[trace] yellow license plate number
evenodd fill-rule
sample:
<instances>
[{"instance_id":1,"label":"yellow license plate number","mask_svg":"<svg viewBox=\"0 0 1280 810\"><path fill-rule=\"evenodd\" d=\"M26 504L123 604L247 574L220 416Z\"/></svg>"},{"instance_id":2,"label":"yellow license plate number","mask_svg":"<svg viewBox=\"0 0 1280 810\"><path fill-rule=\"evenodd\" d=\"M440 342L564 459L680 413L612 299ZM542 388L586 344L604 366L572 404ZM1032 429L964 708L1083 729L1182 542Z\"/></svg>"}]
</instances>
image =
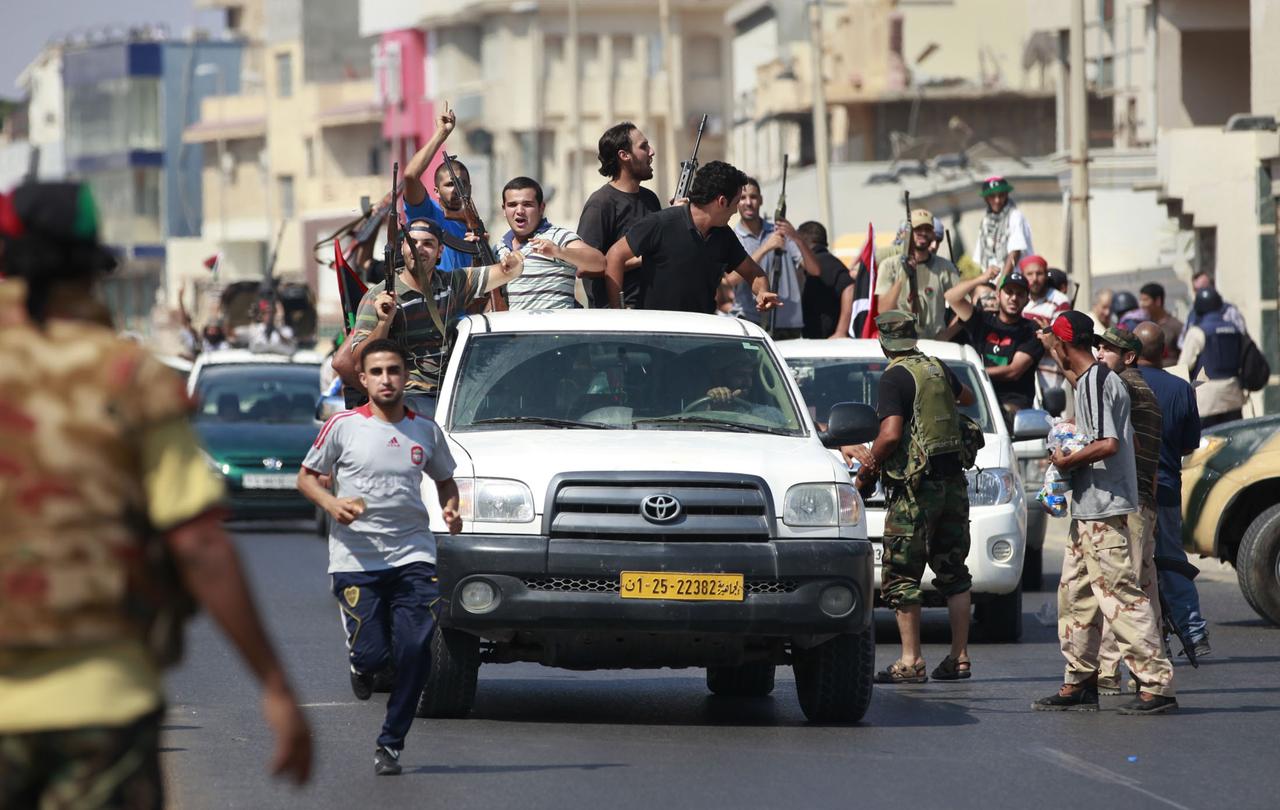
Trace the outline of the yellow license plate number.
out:
<instances>
[{"instance_id":1,"label":"yellow license plate number","mask_svg":"<svg viewBox=\"0 0 1280 810\"><path fill-rule=\"evenodd\" d=\"M620 574L620 594L622 598L698 601L742 601L744 597L744 577L740 574L707 574L664 572L640 572L628 571Z\"/></svg>"}]
</instances>

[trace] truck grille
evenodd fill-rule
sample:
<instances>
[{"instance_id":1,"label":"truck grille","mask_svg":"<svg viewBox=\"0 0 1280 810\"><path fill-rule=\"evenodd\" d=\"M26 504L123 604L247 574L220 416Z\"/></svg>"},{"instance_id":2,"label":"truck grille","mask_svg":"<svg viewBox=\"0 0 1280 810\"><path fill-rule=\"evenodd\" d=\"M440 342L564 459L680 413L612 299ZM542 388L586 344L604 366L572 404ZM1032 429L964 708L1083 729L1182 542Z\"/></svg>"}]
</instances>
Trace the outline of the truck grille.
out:
<instances>
[{"instance_id":1,"label":"truck grille","mask_svg":"<svg viewBox=\"0 0 1280 810\"><path fill-rule=\"evenodd\" d=\"M548 495L544 529L551 538L640 539L650 541L744 541L767 540L771 535L771 502L765 482L755 477L729 474L668 472L651 474L591 473L561 475L552 481ZM670 515L647 501L658 498Z\"/></svg>"},{"instance_id":2,"label":"truck grille","mask_svg":"<svg viewBox=\"0 0 1280 810\"><path fill-rule=\"evenodd\" d=\"M586 593L616 593L619 589L619 579L554 577L544 577L524 580L525 586L531 590L540 591ZM747 595L784 594L794 592L798 586L798 582L793 580L749 580L745 583Z\"/></svg>"}]
</instances>

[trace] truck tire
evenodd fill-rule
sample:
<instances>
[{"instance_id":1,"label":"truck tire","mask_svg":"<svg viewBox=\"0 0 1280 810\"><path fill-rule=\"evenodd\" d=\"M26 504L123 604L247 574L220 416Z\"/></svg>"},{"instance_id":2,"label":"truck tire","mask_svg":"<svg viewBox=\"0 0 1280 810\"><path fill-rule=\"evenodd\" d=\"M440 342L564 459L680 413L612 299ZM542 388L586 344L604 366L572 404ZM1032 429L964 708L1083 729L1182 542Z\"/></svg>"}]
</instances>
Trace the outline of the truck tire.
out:
<instances>
[{"instance_id":1,"label":"truck tire","mask_svg":"<svg viewBox=\"0 0 1280 810\"><path fill-rule=\"evenodd\" d=\"M798 649L793 652L793 665L797 693L802 710L809 721L817 723L853 723L859 721L868 709L872 694L875 653L874 624L861 633L840 635L816 647L806 650Z\"/></svg>"},{"instance_id":2,"label":"truck tire","mask_svg":"<svg viewBox=\"0 0 1280 810\"><path fill-rule=\"evenodd\" d=\"M1033 548L1029 546L1025 549L1024 562L1021 580L1022 591L1030 591L1034 592L1042 590L1043 578L1043 548Z\"/></svg>"},{"instance_id":3,"label":"truck tire","mask_svg":"<svg viewBox=\"0 0 1280 810\"><path fill-rule=\"evenodd\" d=\"M419 700L416 713L416 717L441 719L465 717L470 711L475 699L480 658L478 637L461 631L438 627L432 637L430 648L431 670Z\"/></svg>"},{"instance_id":4,"label":"truck tire","mask_svg":"<svg viewBox=\"0 0 1280 810\"><path fill-rule=\"evenodd\" d=\"M1251 523L1241 539L1235 562L1239 584L1246 601L1260 616L1273 624L1280 625L1280 505L1275 505L1264 511Z\"/></svg>"},{"instance_id":5,"label":"truck tire","mask_svg":"<svg viewBox=\"0 0 1280 810\"><path fill-rule=\"evenodd\" d=\"M769 662L750 662L737 666L708 667L706 675L706 681L709 691L718 696L733 697L763 697L768 695L774 690L776 665Z\"/></svg>"},{"instance_id":6,"label":"truck tire","mask_svg":"<svg viewBox=\"0 0 1280 810\"><path fill-rule=\"evenodd\" d=\"M975 606L975 617L982 640L989 643L1015 643L1021 638L1023 627L1022 604L1022 587L1020 583L1013 592L993 597Z\"/></svg>"}]
</instances>

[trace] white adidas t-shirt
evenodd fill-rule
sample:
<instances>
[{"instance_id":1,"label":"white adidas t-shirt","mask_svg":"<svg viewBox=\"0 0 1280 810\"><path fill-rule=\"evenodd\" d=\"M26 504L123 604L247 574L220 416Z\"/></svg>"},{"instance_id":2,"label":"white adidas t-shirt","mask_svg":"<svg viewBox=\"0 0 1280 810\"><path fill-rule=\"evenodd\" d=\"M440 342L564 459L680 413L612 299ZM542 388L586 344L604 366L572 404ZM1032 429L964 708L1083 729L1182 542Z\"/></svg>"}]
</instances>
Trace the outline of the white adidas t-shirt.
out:
<instances>
[{"instance_id":1,"label":"white adidas t-shirt","mask_svg":"<svg viewBox=\"0 0 1280 810\"><path fill-rule=\"evenodd\" d=\"M332 520L329 537L329 573L388 569L418 562L436 563L436 541L429 527L429 513L420 493L423 473L438 482L451 478L456 466L439 427L434 421L406 410L406 416L394 424L375 417L367 405L334 415L325 424L303 462L304 468L319 474L333 474L338 498L364 498L366 511L348 526Z\"/></svg>"}]
</instances>

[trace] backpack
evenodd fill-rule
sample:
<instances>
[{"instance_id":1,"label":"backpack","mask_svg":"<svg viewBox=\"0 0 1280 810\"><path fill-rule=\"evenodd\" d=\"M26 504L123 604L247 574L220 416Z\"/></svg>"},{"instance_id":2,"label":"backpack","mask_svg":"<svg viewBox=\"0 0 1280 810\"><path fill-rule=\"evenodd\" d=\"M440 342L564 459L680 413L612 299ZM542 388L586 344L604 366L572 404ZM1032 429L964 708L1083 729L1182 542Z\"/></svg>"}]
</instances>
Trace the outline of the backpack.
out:
<instances>
[{"instance_id":1,"label":"backpack","mask_svg":"<svg viewBox=\"0 0 1280 810\"><path fill-rule=\"evenodd\" d=\"M1271 375L1271 371L1268 361L1254 341L1248 336L1244 334L1241 351L1238 378L1243 388L1251 392L1262 390L1267 384Z\"/></svg>"}]
</instances>

